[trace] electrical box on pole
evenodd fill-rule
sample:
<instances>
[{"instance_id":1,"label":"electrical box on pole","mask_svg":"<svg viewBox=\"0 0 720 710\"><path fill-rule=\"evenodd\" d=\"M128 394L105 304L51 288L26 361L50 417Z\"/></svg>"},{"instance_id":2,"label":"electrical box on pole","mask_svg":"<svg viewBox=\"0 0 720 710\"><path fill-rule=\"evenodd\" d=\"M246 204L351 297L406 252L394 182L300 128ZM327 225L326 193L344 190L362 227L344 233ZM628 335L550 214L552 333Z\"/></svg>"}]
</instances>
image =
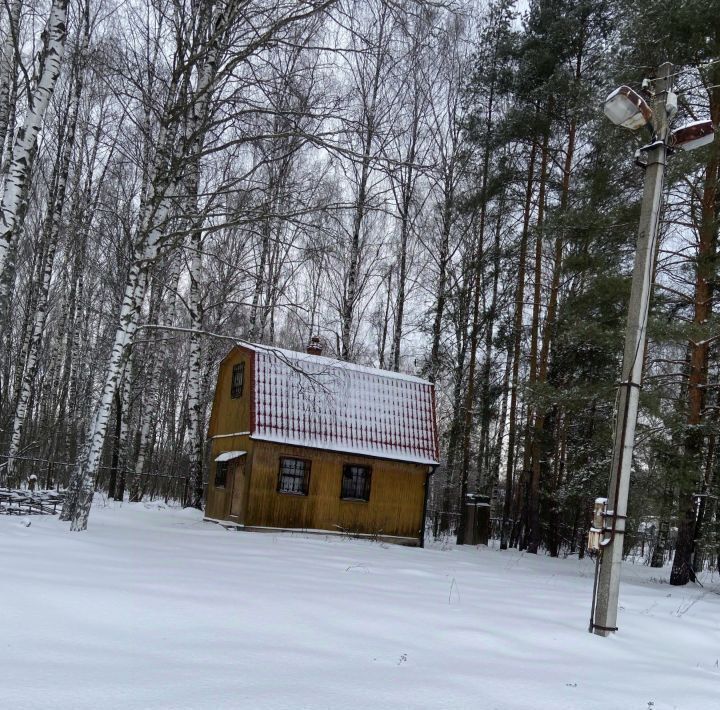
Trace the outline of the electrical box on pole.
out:
<instances>
[{"instance_id":1,"label":"electrical box on pole","mask_svg":"<svg viewBox=\"0 0 720 710\"><path fill-rule=\"evenodd\" d=\"M600 551L605 529L605 518L607 507L607 498L597 498L595 502L592 523L588 536L587 549L590 551Z\"/></svg>"}]
</instances>

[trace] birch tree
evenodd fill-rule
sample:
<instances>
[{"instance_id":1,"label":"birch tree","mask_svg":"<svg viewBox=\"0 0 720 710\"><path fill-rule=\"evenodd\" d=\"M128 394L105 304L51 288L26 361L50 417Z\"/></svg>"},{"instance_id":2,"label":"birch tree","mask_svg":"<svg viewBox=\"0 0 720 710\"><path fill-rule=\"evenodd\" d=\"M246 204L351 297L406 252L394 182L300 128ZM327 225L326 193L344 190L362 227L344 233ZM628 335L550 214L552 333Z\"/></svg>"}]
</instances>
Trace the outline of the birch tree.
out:
<instances>
[{"instance_id":1,"label":"birch tree","mask_svg":"<svg viewBox=\"0 0 720 710\"><path fill-rule=\"evenodd\" d=\"M347 141L353 158L348 167L352 181L353 201L341 263L342 291L338 305L340 326L340 357L345 360L352 360L355 355L353 346L361 297L366 286L368 274L364 269L369 250L367 228L367 220L373 209L374 194L378 180L377 167L378 141L384 140L385 125L392 109L384 94L383 77L391 61L390 46L395 20L390 4L384 0L378 0L367 4L364 10L359 6L355 6L355 13L351 19L353 23L351 65L350 69L353 83L355 115L347 119L349 127Z\"/></svg>"},{"instance_id":2,"label":"birch tree","mask_svg":"<svg viewBox=\"0 0 720 710\"><path fill-rule=\"evenodd\" d=\"M414 20L410 18L403 29L408 45L403 58L397 63L399 92L398 113L386 150L390 183L397 214L398 250L396 265L396 292L390 366L395 371L400 371L401 355L401 346L406 317L406 302L408 295L409 272L412 265L413 249L416 227L424 198L420 193L428 156L428 135L427 130L430 96L430 59L428 54L432 24L432 14L425 14Z\"/></svg>"},{"instance_id":3,"label":"birch tree","mask_svg":"<svg viewBox=\"0 0 720 710\"><path fill-rule=\"evenodd\" d=\"M0 283L4 283L4 275L7 263L8 253L12 247L18 225L22 196L30 177L31 156L35 148L42 124L60 73L67 34L67 12L68 0L53 0L46 25L42 37L42 48L36 60L34 78L27 97L27 111L22 124L18 127L13 145L9 167L5 178L0 206Z\"/></svg>"},{"instance_id":4,"label":"birch tree","mask_svg":"<svg viewBox=\"0 0 720 710\"><path fill-rule=\"evenodd\" d=\"M20 17L22 6L22 0L13 0L5 6L7 10L7 21L5 32L0 50L0 166L5 164L5 146L11 123L11 116L15 110L15 102L17 98L17 48L19 43Z\"/></svg>"},{"instance_id":5,"label":"birch tree","mask_svg":"<svg viewBox=\"0 0 720 710\"><path fill-rule=\"evenodd\" d=\"M46 244L42 272L32 325L29 332L28 349L24 364L24 370L16 404L11 441L8 453L7 476L12 480L14 473L14 459L20 448L21 436L28 410L28 405L37 370L40 345L45 329L51 278L60 235L70 164L74 149L80 102L83 88L85 55L90 41L90 5L86 3L84 9L84 20L74 62L74 85L69 105L65 117L66 133L60 142L62 147L58 155L52 181L52 191L43 230L43 240Z\"/></svg>"},{"instance_id":6,"label":"birch tree","mask_svg":"<svg viewBox=\"0 0 720 710\"><path fill-rule=\"evenodd\" d=\"M71 530L86 530L95 482L115 390L138 325L141 305L145 296L150 268L163 248L171 243L172 235L168 222L174 212L182 212L181 186L189 166L200 157L194 150L198 131L206 129L211 116L212 99L223 81L231 79L237 67L272 42L287 27L324 11L334 3L330 0L301 4L281 3L269 8L259 5L249 9L255 11L255 20L264 22L261 30L251 20L253 16L243 2L219 2L206 12L192 13L192 7L176 7L175 24L181 31L173 35L175 46L172 66L159 119L160 130L134 246L133 259L127 281L113 346L106 369L105 381L86 435L85 444L76 468L63 512L64 517L71 519ZM197 18L197 25L189 26L184 20L189 17ZM183 134L185 124L197 129Z\"/></svg>"}]
</instances>

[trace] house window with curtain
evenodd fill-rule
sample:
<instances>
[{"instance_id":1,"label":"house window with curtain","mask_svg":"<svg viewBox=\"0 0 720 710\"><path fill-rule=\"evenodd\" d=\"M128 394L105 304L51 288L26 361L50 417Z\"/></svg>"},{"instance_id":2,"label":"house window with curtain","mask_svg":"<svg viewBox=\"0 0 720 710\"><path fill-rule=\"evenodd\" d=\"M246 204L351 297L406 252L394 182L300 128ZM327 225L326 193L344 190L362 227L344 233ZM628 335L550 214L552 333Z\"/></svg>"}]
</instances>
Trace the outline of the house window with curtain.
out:
<instances>
[{"instance_id":1,"label":"house window with curtain","mask_svg":"<svg viewBox=\"0 0 720 710\"><path fill-rule=\"evenodd\" d=\"M310 460L299 459L286 457L281 457L280 461L278 481L278 485L277 489L279 493L283 493L297 495L307 495L309 488Z\"/></svg>"},{"instance_id":2,"label":"house window with curtain","mask_svg":"<svg viewBox=\"0 0 720 710\"><path fill-rule=\"evenodd\" d=\"M368 501L370 496L371 478L372 471L370 467L355 465L344 465L342 479L341 498L345 500Z\"/></svg>"}]
</instances>

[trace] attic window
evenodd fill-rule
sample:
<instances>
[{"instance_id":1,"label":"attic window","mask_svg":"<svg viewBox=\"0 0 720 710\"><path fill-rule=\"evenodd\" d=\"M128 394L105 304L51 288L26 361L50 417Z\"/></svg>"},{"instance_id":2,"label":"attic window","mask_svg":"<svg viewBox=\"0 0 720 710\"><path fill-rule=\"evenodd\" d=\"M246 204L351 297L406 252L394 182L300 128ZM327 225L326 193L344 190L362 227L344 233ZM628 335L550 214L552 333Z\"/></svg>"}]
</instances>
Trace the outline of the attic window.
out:
<instances>
[{"instance_id":1,"label":"attic window","mask_svg":"<svg viewBox=\"0 0 720 710\"><path fill-rule=\"evenodd\" d=\"M244 373L245 363L241 362L234 365L232 372L231 394L231 398L242 398L244 382Z\"/></svg>"},{"instance_id":2,"label":"attic window","mask_svg":"<svg viewBox=\"0 0 720 710\"><path fill-rule=\"evenodd\" d=\"M307 495L309 487L310 461L306 460L286 457L281 457L278 481L278 492L296 495Z\"/></svg>"},{"instance_id":3,"label":"attic window","mask_svg":"<svg viewBox=\"0 0 720 710\"><path fill-rule=\"evenodd\" d=\"M370 467L355 465L345 465L343 469L341 496L342 500L369 501L372 471Z\"/></svg>"}]
</instances>

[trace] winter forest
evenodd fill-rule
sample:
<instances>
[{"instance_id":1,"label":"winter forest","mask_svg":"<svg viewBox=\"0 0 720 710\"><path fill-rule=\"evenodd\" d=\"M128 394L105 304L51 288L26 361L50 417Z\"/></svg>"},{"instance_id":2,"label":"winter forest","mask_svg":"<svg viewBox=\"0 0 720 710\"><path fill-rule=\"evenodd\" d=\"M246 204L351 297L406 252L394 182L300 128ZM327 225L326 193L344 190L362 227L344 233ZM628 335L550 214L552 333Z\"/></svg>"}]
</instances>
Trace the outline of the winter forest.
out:
<instances>
[{"instance_id":1,"label":"winter forest","mask_svg":"<svg viewBox=\"0 0 720 710\"><path fill-rule=\"evenodd\" d=\"M603 114L603 99L620 83L638 88L663 60L674 62L679 124L709 118L720 125L720 11L714 0L662 4L647 0L477 0L6 0L0 9L0 486L21 487L33 473L42 488L70 488L63 516L76 531L86 528L94 492L119 500L165 499L200 508L208 468L204 446L218 365L236 339L300 350L319 335L325 356L425 377L436 384L441 454L427 508L433 536L450 538L462 524L460 503L469 492L490 496L500 546L582 556L594 499L606 493L643 176L634 156L644 137L612 125ZM720 141L691 153L676 152L668 162L626 536L627 551L639 545L653 567L667 563L674 549L678 585L698 571L717 566L720 547L720 345L718 245Z\"/></svg>"}]
</instances>

